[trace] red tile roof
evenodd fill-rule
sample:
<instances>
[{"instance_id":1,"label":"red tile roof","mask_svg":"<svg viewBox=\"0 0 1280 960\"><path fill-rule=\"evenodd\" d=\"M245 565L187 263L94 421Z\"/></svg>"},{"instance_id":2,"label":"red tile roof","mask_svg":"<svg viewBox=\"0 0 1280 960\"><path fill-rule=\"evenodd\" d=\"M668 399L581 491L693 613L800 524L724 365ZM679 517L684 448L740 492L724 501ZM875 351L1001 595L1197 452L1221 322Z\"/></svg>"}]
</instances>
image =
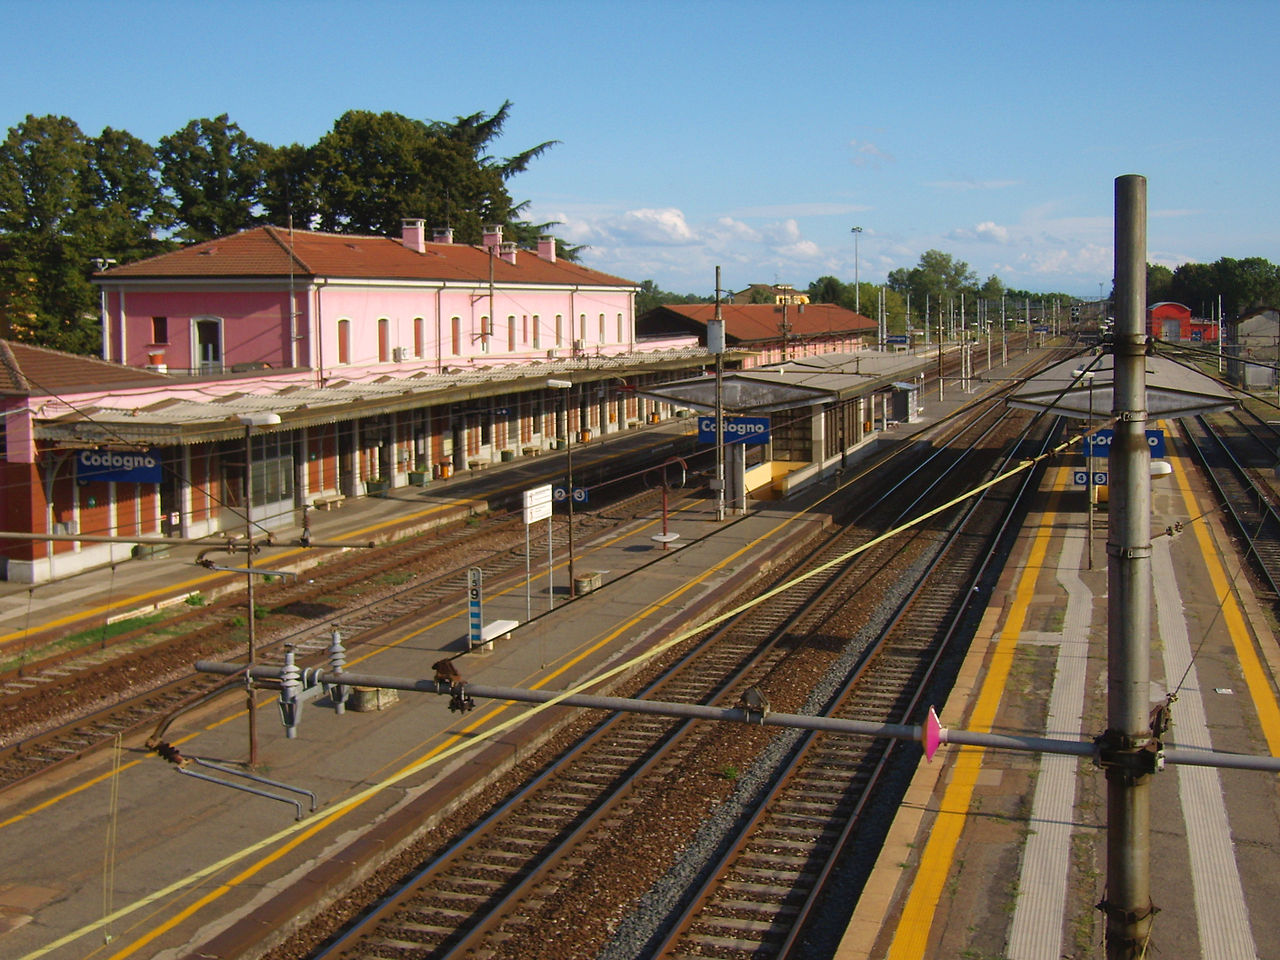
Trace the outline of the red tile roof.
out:
<instances>
[{"instance_id":1,"label":"red tile roof","mask_svg":"<svg viewBox=\"0 0 1280 960\"><path fill-rule=\"evenodd\" d=\"M875 320L833 304L811 304L789 305L786 317L793 336L813 337L828 334L860 333L877 330ZM726 336L738 341L760 341L777 340L781 336L780 327L783 318L782 307L771 304L736 304L722 303L721 311L725 324ZM668 304L664 308L704 327L715 315L715 304Z\"/></svg>"},{"instance_id":2,"label":"red tile roof","mask_svg":"<svg viewBox=\"0 0 1280 960\"><path fill-rule=\"evenodd\" d=\"M463 244L427 243L422 254L404 246L399 239L288 230L266 225L111 269L95 276L105 280L124 279L280 277L290 276L365 279L443 280L488 283L491 257L485 248ZM514 266L495 254L492 259L493 277L496 283L566 284L596 286L637 286L634 282L596 271L566 260L546 261L531 250L518 250Z\"/></svg>"},{"instance_id":3,"label":"red tile roof","mask_svg":"<svg viewBox=\"0 0 1280 960\"><path fill-rule=\"evenodd\" d=\"M86 389L135 387L173 382L167 375L92 358L7 340L0 340L0 395L27 396L50 396L67 391L73 383L75 390Z\"/></svg>"}]
</instances>

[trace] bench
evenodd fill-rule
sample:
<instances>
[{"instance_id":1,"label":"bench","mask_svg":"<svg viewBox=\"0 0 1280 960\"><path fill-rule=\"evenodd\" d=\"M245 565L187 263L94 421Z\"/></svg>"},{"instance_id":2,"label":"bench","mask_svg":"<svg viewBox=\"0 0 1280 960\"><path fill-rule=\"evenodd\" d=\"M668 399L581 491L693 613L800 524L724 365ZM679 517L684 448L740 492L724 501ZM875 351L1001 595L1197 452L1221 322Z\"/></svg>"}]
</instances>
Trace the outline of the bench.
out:
<instances>
[{"instance_id":1,"label":"bench","mask_svg":"<svg viewBox=\"0 0 1280 960\"><path fill-rule=\"evenodd\" d=\"M313 506L318 509L326 510L326 511L337 508L340 508L346 497L342 495L331 495L327 496L318 497L313 500Z\"/></svg>"},{"instance_id":2,"label":"bench","mask_svg":"<svg viewBox=\"0 0 1280 960\"><path fill-rule=\"evenodd\" d=\"M492 652L493 640L498 639L510 639L511 632L519 625L519 621L507 619L499 619L484 625L481 630L481 642L477 646L482 653Z\"/></svg>"}]
</instances>

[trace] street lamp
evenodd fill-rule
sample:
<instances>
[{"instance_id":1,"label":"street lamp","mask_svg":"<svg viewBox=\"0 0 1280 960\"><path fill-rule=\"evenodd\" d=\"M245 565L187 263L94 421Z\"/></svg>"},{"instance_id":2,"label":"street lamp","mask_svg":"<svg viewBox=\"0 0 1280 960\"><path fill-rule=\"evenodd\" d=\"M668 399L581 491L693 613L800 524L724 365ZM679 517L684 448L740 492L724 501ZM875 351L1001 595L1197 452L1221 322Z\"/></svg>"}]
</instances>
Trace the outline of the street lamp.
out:
<instances>
[{"instance_id":1,"label":"street lamp","mask_svg":"<svg viewBox=\"0 0 1280 960\"><path fill-rule=\"evenodd\" d=\"M574 509L572 459L572 441L568 415L568 400L573 385L571 381L552 379L548 379L547 384L548 388L566 391L562 395L563 418L566 454L566 485L568 505L568 547L569 551L568 568L568 595L571 600L576 596L574 577L574 531L573 527Z\"/></svg>"},{"instance_id":2,"label":"street lamp","mask_svg":"<svg viewBox=\"0 0 1280 960\"><path fill-rule=\"evenodd\" d=\"M859 237L863 229L861 226L855 226L850 229L855 241L855 312L860 314L860 291L859 260L858 245Z\"/></svg>"},{"instance_id":3,"label":"street lamp","mask_svg":"<svg viewBox=\"0 0 1280 960\"><path fill-rule=\"evenodd\" d=\"M107 294L105 285L100 285L100 321L102 329L102 343L103 359L110 362L110 344ZM90 258L99 272L103 272L109 267L117 264L116 259L104 257Z\"/></svg>"},{"instance_id":4,"label":"street lamp","mask_svg":"<svg viewBox=\"0 0 1280 960\"><path fill-rule=\"evenodd\" d=\"M246 689L249 731L249 766L257 766L257 734L252 675L256 654L256 638L253 559L254 551L251 505L252 488L251 481L252 462L251 451L251 433L253 428L277 425L281 423L280 415L271 412L239 413L238 420L244 427L245 468L243 478L243 493L245 516L246 546L246 572L248 619L248 660L246 672Z\"/></svg>"},{"instance_id":5,"label":"street lamp","mask_svg":"<svg viewBox=\"0 0 1280 960\"><path fill-rule=\"evenodd\" d=\"M1090 433L1086 438L1086 463L1088 508L1087 549L1088 553L1087 568L1092 570L1094 557L1093 544L1093 530L1094 520L1093 463L1094 437ZM1084 379L1088 385L1088 430L1092 431L1094 371L1077 368L1072 371L1076 380Z\"/></svg>"}]
</instances>

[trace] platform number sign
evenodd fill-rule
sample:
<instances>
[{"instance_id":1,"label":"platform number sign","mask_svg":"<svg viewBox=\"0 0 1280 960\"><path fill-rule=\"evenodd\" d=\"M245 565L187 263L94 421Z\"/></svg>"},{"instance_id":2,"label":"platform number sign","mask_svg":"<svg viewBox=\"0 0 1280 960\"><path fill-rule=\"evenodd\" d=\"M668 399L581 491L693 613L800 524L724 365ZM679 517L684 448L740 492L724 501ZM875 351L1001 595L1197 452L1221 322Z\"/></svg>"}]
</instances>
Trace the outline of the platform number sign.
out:
<instances>
[{"instance_id":1,"label":"platform number sign","mask_svg":"<svg viewBox=\"0 0 1280 960\"><path fill-rule=\"evenodd\" d=\"M468 568L467 582L469 639L472 647L482 644L482 569L477 567Z\"/></svg>"},{"instance_id":2,"label":"platform number sign","mask_svg":"<svg viewBox=\"0 0 1280 960\"><path fill-rule=\"evenodd\" d=\"M1077 469L1073 471L1073 481L1076 486L1086 486L1090 484L1089 471ZM1104 471L1093 471L1092 485L1098 487L1109 486L1109 481L1108 473Z\"/></svg>"}]
</instances>

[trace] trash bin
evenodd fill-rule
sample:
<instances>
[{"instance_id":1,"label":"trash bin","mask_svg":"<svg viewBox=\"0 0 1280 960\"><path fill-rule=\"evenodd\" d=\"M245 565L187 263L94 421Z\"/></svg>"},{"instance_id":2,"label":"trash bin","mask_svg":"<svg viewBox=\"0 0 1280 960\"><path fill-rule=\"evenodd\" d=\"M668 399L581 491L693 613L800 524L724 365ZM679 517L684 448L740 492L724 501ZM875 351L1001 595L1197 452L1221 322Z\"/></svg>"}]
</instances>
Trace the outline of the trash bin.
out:
<instances>
[{"instance_id":1,"label":"trash bin","mask_svg":"<svg viewBox=\"0 0 1280 960\"><path fill-rule=\"evenodd\" d=\"M602 574L599 572L585 572L575 575L574 580L575 594L579 596L589 593L600 588L602 581Z\"/></svg>"}]
</instances>

